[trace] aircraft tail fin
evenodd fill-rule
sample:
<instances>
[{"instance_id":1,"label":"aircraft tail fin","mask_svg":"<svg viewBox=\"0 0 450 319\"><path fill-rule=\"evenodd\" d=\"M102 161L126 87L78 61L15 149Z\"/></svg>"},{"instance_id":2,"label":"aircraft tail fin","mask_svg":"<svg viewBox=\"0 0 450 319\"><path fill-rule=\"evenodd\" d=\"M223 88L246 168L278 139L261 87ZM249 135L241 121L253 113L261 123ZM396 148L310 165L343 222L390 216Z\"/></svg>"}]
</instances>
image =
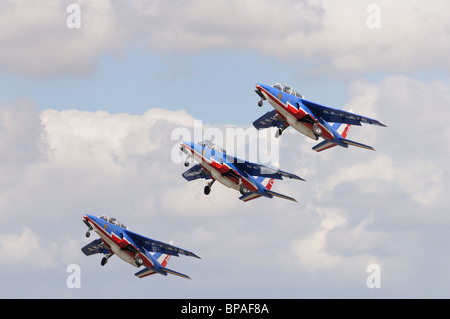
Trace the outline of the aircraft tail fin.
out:
<instances>
[{"instance_id":1,"label":"aircraft tail fin","mask_svg":"<svg viewBox=\"0 0 450 319\"><path fill-rule=\"evenodd\" d=\"M270 190L273 185L274 181L274 178L271 178L266 181L268 182L264 181L263 184L268 190Z\"/></svg>"},{"instance_id":2,"label":"aircraft tail fin","mask_svg":"<svg viewBox=\"0 0 450 319\"><path fill-rule=\"evenodd\" d=\"M162 265L160 266L166 267L171 257L171 255L159 253L156 253L152 256ZM170 245L174 245L174 242L172 241L169 242Z\"/></svg>"},{"instance_id":3,"label":"aircraft tail fin","mask_svg":"<svg viewBox=\"0 0 450 319\"><path fill-rule=\"evenodd\" d=\"M334 123L331 127L339 133L341 137L340 142L343 143L339 145L344 147L348 147L348 145L350 145L371 150L375 150L373 147L357 142L346 139L351 125L349 124L338 123ZM340 144L338 144L328 140L325 140L313 147L312 149L318 152L331 148ZM353 110L348 111L353 113Z\"/></svg>"},{"instance_id":4,"label":"aircraft tail fin","mask_svg":"<svg viewBox=\"0 0 450 319\"><path fill-rule=\"evenodd\" d=\"M257 179L267 190L270 190L273 184L274 180L274 178L271 178L259 176ZM246 202L250 200L258 198L262 196L257 192L250 193L250 192L240 197L239 199L245 202Z\"/></svg>"},{"instance_id":5,"label":"aircraft tail fin","mask_svg":"<svg viewBox=\"0 0 450 319\"><path fill-rule=\"evenodd\" d=\"M171 255L165 254L161 254L161 255L157 260L163 267L167 267L166 266L169 261L171 257ZM174 245L174 242L172 241L169 242L170 245Z\"/></svg>"},{"instance_id":6,"label":"aircraft tail fin","mask_svg":"<svg viewBox=\"0 0 450 319\"><path fill-rule=\"evenodd\" d=\"M260 183L266 188L270 190L273 184L274 180L274 178L259 176L257 179L258 182Z\"/></svg>"},{"instance_id":7,"label":"aircraft tail fin","mask_svg":"<svg viewBox=\"0 0 450 319\"><path fill-rule=\"evenodd\" d=\"M351 125L350 124L344 125L341 124L343 123L333 123L332 128L336 130L344 140L347 136L348 132ZM329 149L339 144L337 144L333 142L328 140L325 140L313 147L312 149L318 152Z\"/></svg>"},{"instance_id":8,"label":"aircraft tail fin","mask_svg":"<svg viewBox=\"0 0 450 319\"><path fill-rule=\"evenodd\" d=\"M332 127L339 133L341 137L345 139L347 137L348 133L349 130L351 125L350 124L344 125L342 124L344 123L334 123ZM351 109L348 111L352 113L354 111Z\"/></svg>"},{"instance_id":9,"label":"aircraft tail fin","mask_svg":"<svg viewBox=\"0 0 450 319\"><path fill-rule=\"evenodd\" d=\"M336 123L332 126L336 126L334 125L338 126L335 128L337 132L341 135L342 138L346 138L351 125L350 124L344 125L341 124L343 123ZM339 125L336 125L337 124Z\"/></svg>"}]
</instances>

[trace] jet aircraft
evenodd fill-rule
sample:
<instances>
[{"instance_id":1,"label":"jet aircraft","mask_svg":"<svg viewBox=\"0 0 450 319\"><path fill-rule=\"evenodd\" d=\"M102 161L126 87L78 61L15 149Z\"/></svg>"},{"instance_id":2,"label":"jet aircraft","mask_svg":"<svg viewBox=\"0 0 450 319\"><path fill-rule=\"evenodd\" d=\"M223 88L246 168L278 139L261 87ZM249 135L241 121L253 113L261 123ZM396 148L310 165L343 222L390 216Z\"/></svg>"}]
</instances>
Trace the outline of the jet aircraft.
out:
<instances>
[{"instance_id":1,"label":"jet aircraft","mask_svg":"<svg viewBox=\"0 0 450 319\"><path fill-rule=\"evenodd\" d=\"M283 177L304 181L304 179L296 175L271 167L242 160L227 154L225 150L211 142L203 141L196 143L184 141L180 143L180 148L187 156L184 166L189 166L190 159L193 158L199 162L181 175L188 181L190 181L202 178L207 180L211 179L204 188L205 196L210 193L212 185L216 180L228 187L239 191L242 195L239 199L245 202L262 196L270 198L277 197L297 202L294 198L281 194L275 192L271 190L274 179L283 179Z\"/></svg>"},{"instance_id":2,"label":"jet aircraft","mask_svg":"<svg viewBox=\"0 0 450 319\"><path fill-rule=\"evenodd\" d=\"M104 215L97 217L86 214L83 220L87 227L86 237L90 237L90 231L94 230L100 237L85 246L81 249L84 254L88 256L100 253L106 255L101 261L102 267L106 264L109 258L115 254L123 260L136 267L144 266L144 269L134 274L140 278L158 273L165 276L171 274L190 279L190 277L186 275L167 268L165 268L171 256L179 256L179 254L200 258L192 252L176 247L172 245L151 239L135 233L128 230L127 227L118 220Z\"/></svg>"},{"instance_id":3,"label":"jet aircraft","mask_svg":"<svg viewBox=\"0 0 450 319\"><path fill-rule=\"evenodd\" d=\"M321 137L325 140L313 147L313 150L319 152L338 145L346 148L350 145L372 150L374 150L373 147L360 143L346 139L350 125L372 124L385 127L385 125L376 120L349 112L320 105L305 99L291 87L277 83L271 86L257 83L255 92L259 95L260 99L258 106L262 107L263 101L267 100L275 109L268 112L253 122L254 126L257 130L272 127L278 127L275 137L279 137L285 129L291 126L299 132L317 141ZM334 122L333 126L327 122ZM341 127L342 124L348 125Z\"/></svg>"}]
</instances>

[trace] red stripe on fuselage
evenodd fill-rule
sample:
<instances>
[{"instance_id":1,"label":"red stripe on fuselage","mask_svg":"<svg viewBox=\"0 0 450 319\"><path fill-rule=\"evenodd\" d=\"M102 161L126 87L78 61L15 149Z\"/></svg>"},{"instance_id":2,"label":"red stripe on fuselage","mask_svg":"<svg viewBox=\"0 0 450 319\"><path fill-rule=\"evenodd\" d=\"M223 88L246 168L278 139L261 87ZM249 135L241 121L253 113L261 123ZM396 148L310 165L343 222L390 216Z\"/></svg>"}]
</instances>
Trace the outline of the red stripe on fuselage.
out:
<instances>
[{"instance_id":1,"label":"red stripe on fuselage","mask_svg":"<svg viewBox=\"0 0 450 319\"><path fill-rule=\"evenodd\" d=\"M334 140L334 135L328 130L329 129L317 121L313 114L307 112L300 107L298 109L292 105L288 101L286 105L277 98L260 86L258 84L257 86L258 89L264 91L271 99L273 101L292 115L296 120L300 120L307 115L311 116L311 117L322 130L322 137L329 140ZM313 124L305 122L300 123L305 126L313 132ZM277 111L278 115L280 113Z\"/></svg>"},{"instance_id":2,"label":"red stripe on fuselage","mask_svg":"<svg viewBox=\"0 0 450 319\"><path fill-rule=\"evenodd\" d=\"M147 256L139 252L139 248L138 250L134 245L124 238L125 239L122 239L112 232L112 236L107 232L94 221L90 219L90 218L86 216L85 219L86 219L98 230L110 240L114 243L121 248L123 248L129 245L132 245L136 250L141 258L144 262L144 266L148 268L153 268L154 266ZM133 252L127 251L122 251L125 253L130 256L134 258L135 256ZM101 238L104 243L111 249L111 246L105 242L106 241L102 238ZM121 245L118 244L120 243Z\"/></svg>"},{"instance_id":3,"label":"red stripe on fuselage","mask_svg":"<svg viewBox=\"0 0 450 319\"><path fill-rule=\"evenodd\" d=\"M216 161L213 160L209 161L201 154L197 152L189 146L184 144L184 147L190 150L190 152L194 155L194 159L196 153L200 157L202 162L200 164L205 171L210 175L212 179L214 179L210 171L203 163L203 162L213 169L219 172L222 176L222 177L227 179L234 183L234 184L239 185L239 182L252 192L257 191L257 187L254 186L254 184L240 174L239 174L233 169L226 164L220 164ZM240 176L242 178L239 180L232 176L228 176L222 175L230 170L232 170L235 174Z\"/></svg>"}]
</instances>

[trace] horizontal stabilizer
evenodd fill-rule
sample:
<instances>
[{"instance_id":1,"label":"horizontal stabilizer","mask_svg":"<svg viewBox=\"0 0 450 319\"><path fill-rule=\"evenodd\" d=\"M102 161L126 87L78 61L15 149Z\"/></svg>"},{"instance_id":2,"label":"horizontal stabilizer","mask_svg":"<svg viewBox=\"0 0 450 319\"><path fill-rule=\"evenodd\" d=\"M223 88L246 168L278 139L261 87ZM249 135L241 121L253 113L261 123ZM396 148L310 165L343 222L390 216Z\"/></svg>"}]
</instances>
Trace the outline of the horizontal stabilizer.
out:
<instances>
[{"instance_id":1,"label":"horizontal stabilizer","mask_svg":"<svg viewBox=\"0 0 450 319\"><path fill-rule=\"evenodd\" d=\"M349 140L345 139L342 138L341 141L342 142L348 145L350 145L354 146L371 150L375 151L376 150L372 147L364 144Z\"/></svg>"},{"instance_id":2,"label":"horizontal stabilizer","mask_svg":"<svg viewBox=\"0 0 450 319\"><path fill-rule=\"evenodd\" d=\"M326 140L325 140L323 141L312 148L314 150L318 152L320 152L324 150L326 150L333 147L338 145L330 141Z\"/></svg>"},{"instance_id":3,"label":"horizontal stabilizer","mask_svg":"<svg viewBox=\"0 0 450 319\"><path fill-rule=\"evenodd\" d=\"M337 144L327 140L325 140L313 147L312 149L318 152L320 152L331 148L340 144ZM349 145L367 149L376 151L373 147L360 143L342 138L339 140L345 145L339 145L347 148L348 146Z\"/></svg>"},{"instance_id":4,"label":"horizontal stabilizer","mask_svg":"<svg viewBox=\"0 0 450 319\"><path fill-rule=\"evenodd\" d=\"M175 271L167 268L161 267L161 270L167 273L178 276L183 278L190 279L191 279L190 277L186 275Z\"/></svg>"},{"instance_id":5,"label":"horizontal stabilizer","mask_svg":"<svg viewBox=\"0 0 450 319\"><path fill-rule=\"evenodd\" d=\"M135 274L137 277L141 278L152 275L157 273L157 272L149 268L146 268L140 271Z\"/></svg>"},{"instance_id":6,"label":"horizontal stabilizer","mask_svg":"<svg viewBox=\"0 0 450 319\"><path fill-rule=\"evenodd\" d=\"M248 193L238 198L241 200L245 202L261 197L261 195L256 192L248 192Z\"/></svg>"},{"instance_id":7,"label":"horizontal stabilizer","mask_svg":"<svg viewBox=\"0 0 450 319\"><path fill-rule=\"evenodd\" d=\"M146 268L140 271L135 274L137 277L141 278L158 273L163 275L165 276L168 274L176 275L177 276L188 279L192 279L190 277L186 275L175 271L161 266L159 270L155 270L155 268Z\"/></svg>"},{"instance_id":8,"label":"horizontal stabilizer","mask_svg":"<svg viewBox=\"0 0 450 319\"><path fill-rule=\"evenodd\" d=\"M276 192L269 190L265 190L266 194L267 194L281 198L292 201L296 202L298 201L293 198L279 193L276 193Z\"/></svg>"}]
</instances>

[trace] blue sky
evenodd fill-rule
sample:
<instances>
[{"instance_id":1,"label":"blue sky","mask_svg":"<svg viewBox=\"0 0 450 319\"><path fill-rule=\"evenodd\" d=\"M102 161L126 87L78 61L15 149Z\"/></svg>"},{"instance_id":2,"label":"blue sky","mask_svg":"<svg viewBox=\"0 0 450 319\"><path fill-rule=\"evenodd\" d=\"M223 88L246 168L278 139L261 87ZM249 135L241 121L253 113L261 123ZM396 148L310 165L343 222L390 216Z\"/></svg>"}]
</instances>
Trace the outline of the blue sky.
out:
<instances>
[{"instance_id":1,"label":"blue sky","mask_svg":"<svg viewBox=\"0 0 450 319\"><path fill-rule=\"evenodd\" d=\"M448 247L450 173L448 168L450 131L448 126L450 25L448 2L344 0L294 1L213 1L58 1L32 2L11 0L0 3L0 28L10 31L0 36L0 218L0 298L117 298L117 288L128 298L449 298ZM376 152L355 148L334 148L318 154L311 149L317 143L288 128L279 141L280 168L305 178L307 182L285 180L275 182L273 190L296 198L300 203L265 198L242 204L236 192L216 183L210 195L203 195L204 181L186 182L181 175L187 168L173 160L171 152L179 143L170 137L178 129L194 130L194 120L201 120L205 127L219 129L247 127L270 108L267 103L259 109L255 83L287 83L316 103L352 110L385 123L387 128L369 126L351 127L348 138L375 147ZM192 282L173 276L136 279L134 268L115 257L101 268L99 256L86 257L79 250L91 240L84 237L85 225L81 222L83 213L115 215L133 231L193 251L203 259L172 258L169 268L191 275ZM66 7L73 2L80 5L81 29L68 29ZM73 264L81 266L81 288L66 287L67 266ZM381 288L372 289L367 287L367 267L372 264L381 266ZM368 27L372 4L378 5L381 21L378 29Z\"/></svg>"},{"instance_id":2,"label":"blue sky","mask_svg":"<svg viewBox=\"0 0 450 319\"><path fill-rule=\"evenodd\" d=\"M256 83L267 83L272 84L277 82L290 83L310 99L326 105L331 105L341 108L348 100L348 82L337 79L309 75L307 69L300 64L287 64L255 52L239 52L215 50L184 55L173 53L163 54L152 54L137 45L126 50L119 56L105 54L99 57L92 73L83 76L71 75L63 75L45 78L27 77L20 75L3 74L0 78L4 99L11 100L23 97L33 98L40 110L49 108L58 110L73 109L94 111L103 110L113 113L143 114L148 108L157 107L173 110L188 109L192 115L205 121L220 124L231 123L246 125L254 120L258 97L254 92Z\"/></svg>"}]
</instances>

